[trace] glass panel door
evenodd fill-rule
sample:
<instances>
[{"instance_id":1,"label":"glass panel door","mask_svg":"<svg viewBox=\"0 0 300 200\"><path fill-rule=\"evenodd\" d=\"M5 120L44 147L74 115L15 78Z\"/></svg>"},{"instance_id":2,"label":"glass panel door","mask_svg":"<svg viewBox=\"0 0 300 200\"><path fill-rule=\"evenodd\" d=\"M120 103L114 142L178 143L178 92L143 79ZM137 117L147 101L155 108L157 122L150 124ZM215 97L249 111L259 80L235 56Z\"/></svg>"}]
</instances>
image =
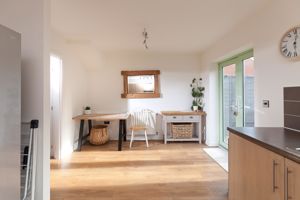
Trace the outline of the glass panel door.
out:
<instances>
[{"instance_id":1,"label":"glass panel door","mask_svg":"<svg viewBox=\"0 0 300 200\"><path fill-rule=\"evenodd\" d=\"M244 67L244 112L244 126L247 127L254 127L254 57L253 57L246 59L243 61Z\"/></svg>"},{"instance_id":2,"label":"glass panel door","mask_svg":"<svg viewBox=\"0 0 300 200\"><path fill-rule=\"evenodd\" d=\"M229 132L227 131L227 127L240 127L247 126L249 127L254 126L254 63L253 52L249 51L226 61L219 63L220 81L220 109L221 113L220 118L221 123L220 127L220 145L226 148L228 147L228 142Z\"/></svg>"},{"instance_id":3,"label":"glass panel door","mask_svg":"<svg viewBox=\"0 0 300 200\"><path fill-rule=\"evenodd\" d=\"M235 64L231 64L222 68L223 73L222 74L223 86L222 91L223 89L223 97L222 101L223 107L223 129L225 130L229 126L236 126L236 117L234 116L236 111L235 112L236 106L235 108L236 102L236 66ZM222 142L226 143L227 145L228 141L228 132L224 130L224 134L222 136Z\"/></svg>"}]
</instances>

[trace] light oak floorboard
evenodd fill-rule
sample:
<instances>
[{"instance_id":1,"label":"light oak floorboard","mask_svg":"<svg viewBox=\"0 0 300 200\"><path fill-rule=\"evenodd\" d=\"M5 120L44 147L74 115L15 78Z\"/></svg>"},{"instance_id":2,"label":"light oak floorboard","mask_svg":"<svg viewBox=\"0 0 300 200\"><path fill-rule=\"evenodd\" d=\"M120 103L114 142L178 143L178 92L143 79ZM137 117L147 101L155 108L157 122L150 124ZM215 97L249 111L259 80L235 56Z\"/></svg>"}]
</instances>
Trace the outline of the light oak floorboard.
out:
<instances>
[{"instance_id":1,"label":"light oak floorboard","mask_svg":"<svg viewBox=\"0 0 300 200\"><path fill-rule=\"evenodd\" d=\"M227 200L228 190L228 174L201 149L205 146L194 143L171 143L166 145L161 142L156 142L150 141L150 147L147 149L144 142L134 142L132 149L128 149L129 143L127 142L123 144L124 150L121 152L116 151L117 143L113 141L101 146L93 146L87 145L83 146L81 152L74 152L71 158L66 161L62 162L55 160L51 160L51 200L159 200Z\"/></svg>"}]
</instances>

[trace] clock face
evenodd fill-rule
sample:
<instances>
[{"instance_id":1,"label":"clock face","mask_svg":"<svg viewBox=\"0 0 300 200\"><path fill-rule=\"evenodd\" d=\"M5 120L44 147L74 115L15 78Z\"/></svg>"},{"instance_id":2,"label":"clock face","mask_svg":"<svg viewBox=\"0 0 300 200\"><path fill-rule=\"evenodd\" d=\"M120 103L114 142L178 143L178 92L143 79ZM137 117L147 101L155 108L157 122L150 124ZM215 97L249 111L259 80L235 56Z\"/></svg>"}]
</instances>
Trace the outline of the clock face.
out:
<instances>
[{"instance_id":1,"label":"clock face","mask_svg":"<svg viewBox=\"0 0 300 200\"><path fill-rule=\"evenodd\" d=\"M300 27L295 27L284 35L281 41L281 52L285 57L292 58L299 58L300 56Z\"/></svg>"}]
</instances>

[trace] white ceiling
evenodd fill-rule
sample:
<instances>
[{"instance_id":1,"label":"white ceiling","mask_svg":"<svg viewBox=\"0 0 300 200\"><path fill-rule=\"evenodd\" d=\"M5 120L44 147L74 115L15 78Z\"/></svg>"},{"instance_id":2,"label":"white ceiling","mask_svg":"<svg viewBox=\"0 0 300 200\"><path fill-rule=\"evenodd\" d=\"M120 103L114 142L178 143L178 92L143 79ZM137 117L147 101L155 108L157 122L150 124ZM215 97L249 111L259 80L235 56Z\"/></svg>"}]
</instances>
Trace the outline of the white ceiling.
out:
<instances>
[{"instance_id":1,"label":"white ceiling","mask_svg":"<svg viewBox=\"0 0 300 200\"><path fill-rule=\"evenodd\" d=\"M100 51L138 51L144 49L142 42L143 41L142 32L145 26L149 33L149 44L151 51L176 52L201 52L210 46L242 21L253 14L257 10L266 5L271 0L51 0L51 25L54 30L59 33L72 44L88 46L92 46Z\"/></svg>"}]
</instances>

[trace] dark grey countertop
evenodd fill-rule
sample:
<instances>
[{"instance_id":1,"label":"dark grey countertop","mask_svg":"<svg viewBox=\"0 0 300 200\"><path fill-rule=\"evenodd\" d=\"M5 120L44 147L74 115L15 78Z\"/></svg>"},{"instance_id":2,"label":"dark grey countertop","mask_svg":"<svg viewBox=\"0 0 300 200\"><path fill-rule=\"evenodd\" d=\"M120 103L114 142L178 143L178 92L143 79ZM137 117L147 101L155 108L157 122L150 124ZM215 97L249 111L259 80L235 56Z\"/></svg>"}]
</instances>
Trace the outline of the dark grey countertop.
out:
<instances>
[{"instance_id":1,"label":"dark grey countertop","mask_svg":"<svg viewBox=\"0 0 300 200\"><path fill-rule=\"evenodd\" d=\"M261 128L260 127L254 128L246 127L236 128L228 127L228 130L232 133L244 138L250 141L267 149L294 161L300 164L300 151L298 151L294 148L300 148L300 132L293 131L288 129L282 128L265 127Z\"/></svg>"}]
</instances>

